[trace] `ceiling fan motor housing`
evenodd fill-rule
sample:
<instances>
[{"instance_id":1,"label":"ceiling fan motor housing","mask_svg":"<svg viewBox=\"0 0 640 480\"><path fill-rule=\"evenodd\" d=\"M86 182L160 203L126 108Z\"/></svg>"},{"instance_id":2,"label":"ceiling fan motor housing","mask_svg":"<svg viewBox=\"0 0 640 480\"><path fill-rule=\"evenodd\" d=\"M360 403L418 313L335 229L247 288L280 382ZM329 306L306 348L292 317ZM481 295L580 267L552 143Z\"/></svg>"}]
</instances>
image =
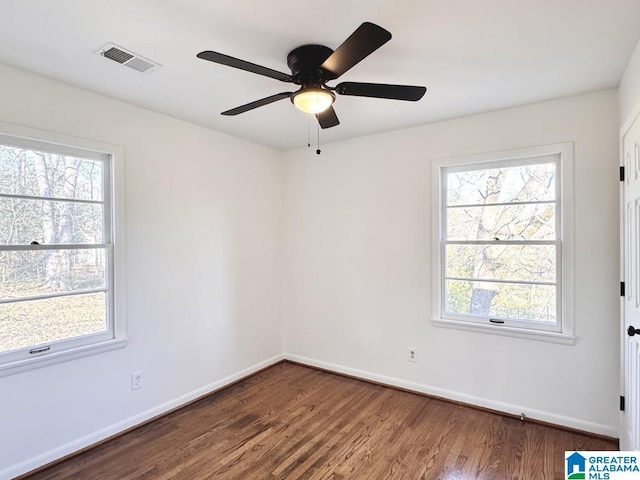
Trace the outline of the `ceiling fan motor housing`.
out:
<instances>
[{"instance_id":1,"label":"ceiling fan motor housing","mask_svg":"<svg viewBox=\"0 0 640 480\"><path fill-rule=\"evenodd\" d=\"M291 51L287 57L287 63L292 73L293 83L300 85L312 85L320 87L328 80L324 71L320 67L323 63L334 51L328 47L320 45L311 44L301 46Z\"/></svg>"}]
</instances>

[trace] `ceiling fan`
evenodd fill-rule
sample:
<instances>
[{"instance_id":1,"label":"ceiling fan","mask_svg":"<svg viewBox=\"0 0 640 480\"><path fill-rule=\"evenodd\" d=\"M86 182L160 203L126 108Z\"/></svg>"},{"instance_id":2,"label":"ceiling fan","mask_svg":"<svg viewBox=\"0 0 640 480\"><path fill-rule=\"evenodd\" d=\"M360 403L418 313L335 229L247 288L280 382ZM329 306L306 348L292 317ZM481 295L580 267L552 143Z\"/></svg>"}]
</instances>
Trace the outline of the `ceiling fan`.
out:
<instances>
[{"instance_id":1,"label":"ceiling fan","mask_svg":"<svg viewBox=\"0 0 640 480\"><path fill-rule=\"evenodd\" d=\"M420 101L427 89L421 86L352 82L343 82L333 87L328 86L327 82L338 78L391 39L391 33L379 26L365 21L335 50L325 46L313 44L300 46L288 53L287 62L292 74L285 73L213 51L204 51L197 54L198 58L301 86L296 92L281 92L223 112L222 115L234 116L288 97L296 107L306 113L315 114L322 129L333 127L340 123L332 105L336 98L335 94L412 101Z\"/></svg>"}]
</instances>

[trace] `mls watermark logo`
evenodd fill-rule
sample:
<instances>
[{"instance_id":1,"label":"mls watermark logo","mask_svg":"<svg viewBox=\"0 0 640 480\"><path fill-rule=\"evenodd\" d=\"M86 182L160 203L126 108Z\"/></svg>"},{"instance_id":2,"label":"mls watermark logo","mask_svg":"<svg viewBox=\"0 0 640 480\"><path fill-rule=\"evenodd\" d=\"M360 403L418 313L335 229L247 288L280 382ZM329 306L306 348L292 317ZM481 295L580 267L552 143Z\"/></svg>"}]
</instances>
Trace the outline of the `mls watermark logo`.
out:
<instances>
[{"instance_id":1,"label":"mls watermark logo","mask_svg":"<svg viewBox=\"0 0 640 480\"><path fill-rule=\"evenodd\" d=\"M565 457L566 465L565 470L566 478L571 480L576 479L585 479L586 465L586 458L578 452L575 452Z\"/></svg>"},{"instance_id":2,"label":"mls watermark logo","mask_svg":"<svg viewBox=\"0 0 640 480\"><path fill-rule=\"evenodd\" d=\"M627 452L597 451L567 451L565 454L565 480L581 480L585 479L600 480L609 480L640 479L640 452L631 451Z\"/></svg>"}]
</instances>

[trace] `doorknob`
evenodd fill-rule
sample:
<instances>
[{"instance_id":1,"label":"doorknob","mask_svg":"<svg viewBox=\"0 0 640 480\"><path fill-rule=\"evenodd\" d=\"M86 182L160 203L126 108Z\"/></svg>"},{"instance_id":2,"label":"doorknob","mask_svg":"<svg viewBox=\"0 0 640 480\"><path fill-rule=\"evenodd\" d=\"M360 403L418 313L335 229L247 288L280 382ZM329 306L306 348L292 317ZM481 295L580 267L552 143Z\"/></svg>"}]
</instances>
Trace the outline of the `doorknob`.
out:
<instances>
[{"instance_id":1,"label":"doorknob","mask_svg":"<svg viewBox=\"0 0 640 480\"><path fill-rule=\"evenodd\" d=\"M627 330L627 334L632 337L637 334L640 334L640 329L637 329L632 326L628 326L630 327Z\"/></svg>"}]
</instances>

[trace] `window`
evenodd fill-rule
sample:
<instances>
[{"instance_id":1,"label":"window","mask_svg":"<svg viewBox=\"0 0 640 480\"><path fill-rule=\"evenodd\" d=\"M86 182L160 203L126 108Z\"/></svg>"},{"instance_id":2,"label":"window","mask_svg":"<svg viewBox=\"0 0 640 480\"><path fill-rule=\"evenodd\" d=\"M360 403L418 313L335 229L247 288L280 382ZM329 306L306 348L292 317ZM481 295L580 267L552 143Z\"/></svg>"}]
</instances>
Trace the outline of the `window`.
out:
<instances>
[{"instance_id":1,"label":"window","mask_svg":"<svg viewBox=\"0 0 640 480\"><path fill-rule=\"evenodd\" d=\"M116 149L110 147L99 149L86 148L87 141L78 140L79 146L68 146L70 139L65 138L65 144L46 141L55 135L28 131L28 137L8 134L0 135L0 373L14 368L91 350L123 344L123 319L116 305L116 294L113 182ZM4 131L15 129L0 125Z\"/></svg>"},{"instance_id":2,"label":"window","mask_svg":"<svg viewBox=\"0 0 640 480\"><path fill-rule=\"evenodd\" d=\"M570 214L572 149L571 143L509 152L445 160L436 164L438 214L434 258L437 268L434 324L516 335L535 335L541 338L555 338L560 341L572 341L571 300L571 218Z\"/></svg>"}]
</instances>

